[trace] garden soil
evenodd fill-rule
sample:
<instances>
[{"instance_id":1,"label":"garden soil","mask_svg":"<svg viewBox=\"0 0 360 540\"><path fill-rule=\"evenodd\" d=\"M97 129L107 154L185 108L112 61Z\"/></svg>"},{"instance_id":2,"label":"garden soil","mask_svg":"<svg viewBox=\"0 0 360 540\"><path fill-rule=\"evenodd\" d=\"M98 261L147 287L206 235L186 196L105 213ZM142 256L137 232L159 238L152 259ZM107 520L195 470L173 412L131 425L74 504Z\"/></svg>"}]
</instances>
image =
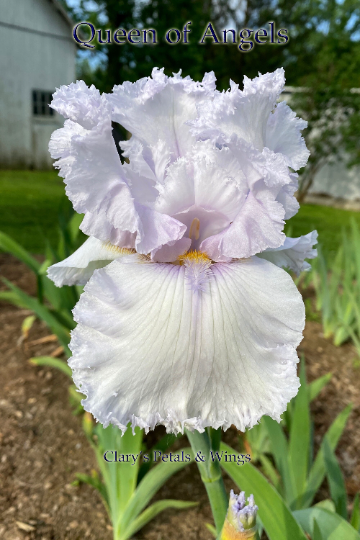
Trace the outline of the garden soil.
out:
<instances>
[{"instance_id":1,"label":"garden soil","mask_svg":"<svg viewBox=\"0 0 360 540\"><path fill-rule=\"evenodd\" d=\"M111 525L98 493L88 485L73 486L76 473L90 474L96 465L93 453L86 440L81 427L81 417L73 414L68 395L69 382L66 376L55 370L33 366L27 361L33 356L59 354L57 341L41 340L51 334L46 326L37 320L26 338L22 337L21 324L30 312L0 302L0 540L112 540ZM305 337L299 348L299 353L304 353L309 381L331 371L334 377L311 406L315 429L315 442L317 446L336 415L349 403L353 402L353 410L337 450L337 454L344 474L350 502L349 511L354 496L360 488L360 462L358 450L360 446L360 362L352 345L346 344L338 348L323 337L321 324L308 320L305 331ZM211 540L212 536L205 527L205 522L212 522L210 508L196 466L191 465L172 477L158 493L154 500L168 498L199 502L198 506L185 511L167 511L161 514L133 538L139 540ZM0 254L1 274L29 293L34 295L36 288L35 278L26 267L10 256ZM239 433L232 428L225 433L225 440L236 449L239 444ZM149 434L148 444L163 435L162 427ZM325 481L318 495L319 500L328 497L328 489ZM176 448L186 445L186 438L176 441ZM227 488L234 487L230 480L226 479Z\"/></svg>"}]
</instances>

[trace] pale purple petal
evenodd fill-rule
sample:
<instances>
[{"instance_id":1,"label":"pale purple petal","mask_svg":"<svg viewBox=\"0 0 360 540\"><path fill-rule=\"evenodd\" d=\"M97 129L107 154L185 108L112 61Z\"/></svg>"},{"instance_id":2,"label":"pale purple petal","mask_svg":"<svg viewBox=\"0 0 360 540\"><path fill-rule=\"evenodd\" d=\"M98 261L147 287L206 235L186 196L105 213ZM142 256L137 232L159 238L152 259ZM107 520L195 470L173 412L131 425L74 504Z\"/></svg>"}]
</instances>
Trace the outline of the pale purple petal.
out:
<instances>
[{"instance_id":1,"label":"pale purple petal","mask_svg":"<svg viewBox=\"0 0 360 540\"><path fill-rule=\"evenodd\" d=\"M289 275L271 263L258 258L226 264L206 265L207 276L195 292L191 285L194 273L187 277L188 266L154 263L134 255L122 258L95 272L74 311L78 326L73 332L70 346L73 355L69 362L76 385L87 396L82 405L105 426L112 423L125 430L128 423L152 430L156 424L164 424L168 431L179 432L186 427L202 431L207 426L228 428L232 423L241 431L254 425L265 413L278 421L288 402L297 392L299 382L296 373L297 356L295 350L302 337L304 322L304 307L301 297Z\"/></svg>"},{"instance_id":2,"label":"pale purple petal","mask_svg":"<svg viewBox=\"0 0 360 540\"><path fill-rule=\"evenodd\" d=\"M258 257L265 259L280 267L292 270L298 275L303 271L307 271L311 268L310 264L305 261L305 259L314 259L317 255L317 250L312 247L317 244L317 240L318 234L316 230L306 235L296 238L287 237L283 245L274 249L268 249L263 252L258 254Z\"/></svg>"},{"instance_id":3,"label":"pale purple petal","mask_svg":"<svg viewBox=\"0 0 360 540\"><path fill-rule=\"evenodd\" d=\"M62 86L54 93L52 102L50 106L64 117L69 119L87 129L91 129L98 124L104 113L108 108L104 100L101 96L99 91L93 85L89 87L82 81L78 81L67 86Z\"/></svg>"},{"instance_id":4,"label":"pale purple petal","mask_svg":"<svg viewBox=\"0 0 360 540\"><path fill-rule=\"evenodd\" d=\"M276 153L282 154L285 158L289 166L296 171L306 165L310 153L306 146L304 138L301 135L301 131L307 127L307 122L301 119L296 117L296 113L292 111L288 105L284 102L279 103L272 114L270 114L266 128L265 145Z\"/></svg>"},{"instance_id":5,"label":"pale purple petal","mask_svg":"<svg viewBox=\"0 0 360 540\"><path fill-rule=\"evenodd\" d=\"M282 204L285 210L285 219L289 219L295 215L298 211L300 207L295 195L298 189L298 177L297 173L290 173L291 182L283 186L280 190L277 195L276 200Z\"/></svg>"},{"instance_id":6,"label":"pale purple petal","mask_svg":"<svg viewBox=\"0 0 360 540\"><path fill-rule=\"evenodd\" d=\"M164 184L158 187L159 195L154 206L158 211L171 215L186 225L186 236L190 236L190 230L194 219L199 220L199 229L197 237L192 239L191 249L202 249L216 261L224 261L231 257L248 257L269 246L276 247L282 244L284 237L281 232L283 227L284 207L275 201L285 184L292 183L288 167L280 155L266 149L260 152L236 137L232 137L227 147L217 148L210 141L198 142L194 147L188 158L181 158L169 166ZM218 243L224 238L224 242Z\"/></svg>"},{"instance_id":7,"label":"pale purple petal","mask_svg":"<svg viewBox=\"0 0 360 540\"><path fill-rule=\"evenodd\" d=\"M183 255L190 249L191 245L191 241L188 237L184 237L176 241L169 243L165 245L158 249L152 251L151 257L154 262L167 262L176 261L179 257Z\"/></svg>"},{"instance_id":8,"label":"pale purple petal","mask_svg":"<svg viewBox=\"0 0 360 540\"><path fill-rule=\"evenodd\" d=\"M96 269L106 266L109 262L127 254L129 254L130 250L123 249L110 244L102 242L94 237L89 237L79 249L78 249L68 258L49 267L47 271L49 277L55 284L58 288L64 285L85 285Z\"/></svg>"},{"instance_id":9,"label":"pale purple petal","mask_svg":"<svg viewBox=\"0 0 360 540\"><path fill-rule=\"evenodd\" d=\"M224 92L216 92L214 99L200 102L198 106L199 113L198 118L191 122L193 135L205 139L209 138L223 143L234 134L261 151L265 145L265 137L266 127L270 113L273 109L285 83L284 70L280 68L274 72L259 76L252 80L244 76L244 88L242 92L237 85L231 81L231 90Z\"/></svg>"},{"instance_id":10,"label":"pale purple petal","mask_svg":"<svg viewBox=\"0 0 360 540\"><path fill-rule=\"evenodd\" d=\"M140 224L138 234L136 240L136 250L140 253L146 254L156 252L160 246L173 243L173 242L181 239L184 235L187 227L179 221L165 214L162 214L144 206L142 207L136 205L136 208L139 215Z\"/></svg>"},{"instance_id":11,"label":"pale purple petal","mask_svg":"<svg viewBox=\"0 0 360 540\"><path fill-rule=\"evenodd\" d=\"M88 89L83 83L60 88L54 99L54 107L77 121L67 120L64 127L54 133L50 142L50 148L53 158L59 158L55 164L66 182L66 192L77 212L86 214L81 228L86 234L95 236L100 240L114 243L115 237L120 241L125 237L129 240L129 235L136 235L134 244L139 253L146 253L159 249L163 244L173 243L182 238L186 227L175 219L155 211L151 207L158 193L153 187L156 179L144 157L143 145L137 140L128 145L135 157L133 165L122 165L113 138L110 112L111 108L106 96L100 96L94 88ZM92 111L90 123L88 110Z\"/></svg>"},{"instance_id":12,"label":"pale purple petal","mask_svg":"<svg viewBox=\"0 0 360 540\"><path fill-rule=\"evenodd\" d=\"M169 78L160 70L154 67L151 77L141 79L134 83L126 82L121 85L114 87L113 93L109 98L113 108L112 119L120 124L147 146L152 146L159 140L166 144L166 155L171 155L172 160L185 155L191 148L196 139L191 135L187 122L197 116L196 106L202 99L210 97L214 91L214 78L210 75L201 83L196 82L188 77L182 78L179 73Z\"/></svg>"},{"instance_id":13,"label":"pale purple petal","mask_svg":"<svg viewBox=\"0 0 360 540\"><path fill-rule=\"evenodd\" d=\"M126 248L135 248L136 234L138 233L132 233L128 231L122 231L113 227L113 226L106 218L103 214L92 214L87 212L80 226L81 230L90 236L94 236L104 242L110 241L109 242L114 245Z\"/></svg>"},{"instance_id":14,"label":"pale purple petal","mask_svg":"<svg viewBox=\"0 0 360 540\"><path fill-rule=\"evenodd\" d=\"M270 197L261 201L250 192L241 210L235 221L220 233L208 238L201 243L200 248L204 252L215 261L222 261L223 257L232 258L248 258L271 246L276 248L284 242L285 236L283 232L284 222L284 209L282 205Z\"/></svg>"}]
</instances>

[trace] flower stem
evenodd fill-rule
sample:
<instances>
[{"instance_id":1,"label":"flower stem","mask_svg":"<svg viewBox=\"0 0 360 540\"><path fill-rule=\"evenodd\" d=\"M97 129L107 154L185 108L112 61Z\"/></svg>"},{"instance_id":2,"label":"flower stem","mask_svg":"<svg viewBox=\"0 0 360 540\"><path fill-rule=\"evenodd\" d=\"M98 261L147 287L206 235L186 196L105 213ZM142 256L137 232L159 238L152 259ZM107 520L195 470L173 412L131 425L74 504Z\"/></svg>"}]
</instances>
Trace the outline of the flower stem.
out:
<instances>
[{"instance_id":1,"label":"flower stem","mask_svg":"<svg viewBox=\"0 0 360 540\"><path fill-rule=\"evenodd\" d=\"M221 430L216 431L211 429L207 432L201 433L195 430L192 432L186 430L186 434L193 450L196 463L197 463L201 477L207 492L211 507L216 529L218 535L221 533L228 507L228 498L221 473L220 463L215 454L217 452L221 437Z\"/></svg>"}]
</instances>

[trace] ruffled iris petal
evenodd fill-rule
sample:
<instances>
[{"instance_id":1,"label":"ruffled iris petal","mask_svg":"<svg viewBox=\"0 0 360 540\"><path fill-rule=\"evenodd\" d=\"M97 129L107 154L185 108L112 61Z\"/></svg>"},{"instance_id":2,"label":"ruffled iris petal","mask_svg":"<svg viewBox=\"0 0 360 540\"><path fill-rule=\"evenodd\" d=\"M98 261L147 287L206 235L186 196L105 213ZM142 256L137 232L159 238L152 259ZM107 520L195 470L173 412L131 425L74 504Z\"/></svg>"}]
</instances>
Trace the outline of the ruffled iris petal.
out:
<instances>
[{"instance_id":1,"label":"ruffled iris petal","mask_svg":"<svg viewBox=\"0 0 360 540\"><path fill-rule=\"evenodd\" d=\"M301 119L296 117L296 115L285 102L281 102L277 106L274 111L269 117L266 128L266 133L265 142L267 147L276 153L280 153L284 155L289 166L296 171L306 165L310 153L306 146L304 138L301 135L301 131L307 127L307 122Z\"/></svg>"},{"instance_id":2,"label":"ruffled iris petal","mask_svg":"<svg viewBox=\"0 0 360 540\"><path fill-rule=\"evenodd\" d=\"M128 423L149 429L163 423L168 431L179 432L186 427L202 430L207 426L225 427L235 424L240 431L252 426L265 414L278 420L287 403L297 392L299 382L296 373L297 356L295 350L302 337L304 322L304 308L301 297L289 275L278 267L257 257L244 261L212 264L199 260L200 272L185 260L183 265L153 263L137 255L129 255L113 262L105 268L95 271L73 313L79 326L73 331L70 347L73 355L69 362L75 382L81 392L85 393L84 407L105 425L112 423L125 430Z\"/></svg>"},{"instance_id":3,"label":"ruffled iris petal","mask_svg":"<svg viewBox=\"0 0 360 540\"><path fill-rule=\"evenodd\" d=\"M202 139L209 139L224 143L234 134L261 151L265 145L266 129L268 119L285 84L284 70L280 68L272 73L260 75L252 80L244 76L244 89L240 90L237 84L231 82L231 87L229 91L216 93L212 102L208 100L198 103L199 116L191 122L193 135Z\"/></svg>"},{"instance_id":4,"label":"ruffled iris petal","mask_svg":"<svg viewBox=\"0 0 360 540\"><path fill-rule=\"evenodd\" d=\"M208 254L212 259L217 261L224 260L223 257L232 258L247 258L264 250L270 246L277 247L283 243L285 236L282 231L284 226L284 210L281 204L273 200L273 198L266 193L262 201L251 193L249 193L240 213L234 221L228 227L218 234L210 237L202 242L200 248Z\"/></svg>"},{"instance_id":5,"label":"ruffled iris petal","mask_svg":"<svg viewBox=\"0 0 360 540\"><path fill-rule=\"evenodd\" d=\"M285 82L283 69L251 79L245 77L243 90L233 83L229 92L216 92L214 74L206 74L201 83L192 81L189 77L182 78L180 73L168 78L162 70L154 69L151 76L132 83L127 82L115 87L111 95L100 94L93 86L89 88L81 81L59 89L54 95L52 107L67 118L63 128L56 131L50 140L50 149L66 185L66 191L76 211L85 214L81 228L88 235L121 247L135 248L138 253L150 255L153 261L172 262L187 248L204 250L216 261L248 257L269 248L282 246L285 237L282 231L285 219L297 213L298 205L294 195L298 181L288 168L298 169L307 160L307 151L300 133L306 123L296 117L286 104L276 102ZM126 161L122 164L113 136L113 121L118 122L132 134L130 139L120 143ZM198 232L189 239L193 222L199 225Z\"/></svg>"},{"instance_id":6,"label":"ruffled iris petal","mask_svg":"<svg viewBox=\"0 0 360 540\"><path fill-rule=\"evenodd\" d=\"M134 83L125 82L121 85L114 87L113 93L109 99L113 106L113 120L120 124L147 146L152 146L158 140L163 141L165 154L170 157L172 161L186 154L191 148L196 139L190 134L187 122L197 117L197 104L205 98L211 96L215 87L215 78L213 74L206 74L201 84L188 77L182 78L179 73L169 78L163 73L163 69L154 68L151 76L139 80Z\"/></svg>"},{"instance_id":7,"label":"ruffled iris petal","mask_svg":"<svg viewBox=\"0 0 360 540\"><path fill-rule=\"evenodd\" d=\"M146 169L142 161L142 146L134 143L132 147L143 168L122 166L112 134L111 108L106 95L101 96L92 86L89 90L82 81L67 87L62 87L55 93L52 107L69 118L62 128L53 133L49 146L52 157L57 160L55 164L66 183L66 192L76 211L86 215L81 228L86 234L95 236L102 241L113 241L117 237L120 241L124 236L135 235L134 245L139 253L147 253L158 250L162 245L175 242L183 237L186 227L171 217L153 210L147 202L155 199L157 192L152 191L154 182L150 177L150 173L142 177L142 194L137 176Z\"/></svg>"},{"instance_id":8,"label":"ruffled iris petal","mask_svg":"<svg viewBox=\"0 0 360 540\"><path fill-rule=\"evenodd\" d=\"M60 287L64 285L85 285L96 269L106 266L109 262L126 254L128 255L131 250L116 247L108 243L104 243L93 237L89 237L80 248L76 250L73 254L64 260L49 267L48 270L48 277L54 282L56 286Z\"/></svg>"},{"instance_id":9,"label":"ruffled iris petal","mask_svg":"<svg viewBox=\"0 0 360 540\"><path fill-rule=\"evenodd\" d=\"M284 207L285 213L285 219L289 219L295 215L298 211L300 207L299 203L294 195L298 189L298 177L297 173L290 173L291 182L281 187L276 199Z\"/></svg>"},{"instance_id":10,"label":"ruffled iris petal","mask_svg":"<svg viewBox=\"0 0 360 540\"><path fill-rule=\"evenodd\" d=\"M316 230L306 235L296 238L287 237L283 245L274 249L268 249L257 255L258 256L269 261L278 266L283 268L287 268L294 271L298 276L302 271L306 271L310 269L311 265L304 260L307 259L314 259L317 255L317 250L313 248L317 243L318 234Z\"/></svg>"},{"instance_id":11,"label":"ruffled iris petal","mask_svg":"<svg viewBox=\"0 0 360 540\"><path fill-rule=\"evenodd\" d=\"M223 261L229 258L242 258L249 257L269 247L278 247L283 243L285 236L282 231L284 225L285 209L278 199L284 186L290 185L292 180L289 170L282 156L267 149L260 152L238 137L233 137L226 147L217 148L209 141L199 142L195 144L189 157L179 159L168 167L168 173L163 185L158 187L159 195L154 206L158 211L169 214L186 225L186 235L188 235L194 218L200 222L198 239L192 241L191 248L205 251L214 261Z\"/></svg>"}]
</instances>

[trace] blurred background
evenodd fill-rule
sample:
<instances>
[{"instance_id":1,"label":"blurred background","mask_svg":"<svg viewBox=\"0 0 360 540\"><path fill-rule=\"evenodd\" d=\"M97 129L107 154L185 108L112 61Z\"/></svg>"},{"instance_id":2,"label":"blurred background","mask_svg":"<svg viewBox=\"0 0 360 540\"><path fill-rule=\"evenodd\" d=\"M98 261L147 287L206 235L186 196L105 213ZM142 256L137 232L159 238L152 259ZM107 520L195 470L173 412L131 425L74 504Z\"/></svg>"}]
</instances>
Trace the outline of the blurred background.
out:
<instances>
[{"instance_id":1,"label":"blurred background","mask_svg":"<svg viewBox=\"0 0 360 540\"><path fill-rule=\"evenodd\" d=\"M0 537L6 540L112 538L112 525L94 489L107 490L99 480L93 449L101 434L89 435L89 425L82 430L83 412L65 365L69 332L73 326L71 311L82 290L78 287L56 289L46 276L46 267L72 253L85 239L79 231L81 216L74 215L47 149L51 133L64 122L48 105L56 87L81 79L107 93L116 85L150 75L153 67L164 67L166 75L179 71L200 81L206 71L215 71L218 90L228 89L230 78L241 86L244 75L251 78L284 66L287 84L281 97L309 124L303 135L312 154L306 167L300 171L299 199L302 208L287 224L287 234L296 237L316 229L319 233L319 257L312 262L312 270L296 280L305 300L307 319L304 340L299 349L310 383L324 377L309 393L309 438L302 438L309 472L314 454L322 447L323 438L340 414L343 422L332 442L329 470L316 478L315 502L340 498L332 488L338 480L343 519L351 520L359 501L360 469L358 450L360 443L360 4L359 0L152 0L0 0L0 378L2 382L0 401L0 480L4 489L0 495ZM173 496L201 502L201 506L188 511L187 516L172 511L143 528L134 538L153 540L169 538L169 527L178 532L176 539L211 539L202 522L212 517L195 467L161 490L159 497ZM154 28L157 32L158 44L97 45L92 51L76 44L71 35L75 23L88 20L99 30ZM216 44L208 38L203 46L198 44L210 20L219 37L224 29L248 29L268 28L269 20L288 31L289 40L285 45L256 44L248 54L238 50L238 43ZM269 448L269 434L253 431L246 435L229 430L226 441L239 449L244 448L274 485L281 474L270 468L278 465ZM189 44L170 45L163 39L168 28L181 29L191 20ZM285 436L291 439L291 411L283 426ZM152 438L145 438L146 449L162 438L158 430ZM359 529L359 514L353 520L353 528ZM168 439L165 448L175 442ZM327 540L327 534L315 538Z\"/></svg>"}]
</instances>

